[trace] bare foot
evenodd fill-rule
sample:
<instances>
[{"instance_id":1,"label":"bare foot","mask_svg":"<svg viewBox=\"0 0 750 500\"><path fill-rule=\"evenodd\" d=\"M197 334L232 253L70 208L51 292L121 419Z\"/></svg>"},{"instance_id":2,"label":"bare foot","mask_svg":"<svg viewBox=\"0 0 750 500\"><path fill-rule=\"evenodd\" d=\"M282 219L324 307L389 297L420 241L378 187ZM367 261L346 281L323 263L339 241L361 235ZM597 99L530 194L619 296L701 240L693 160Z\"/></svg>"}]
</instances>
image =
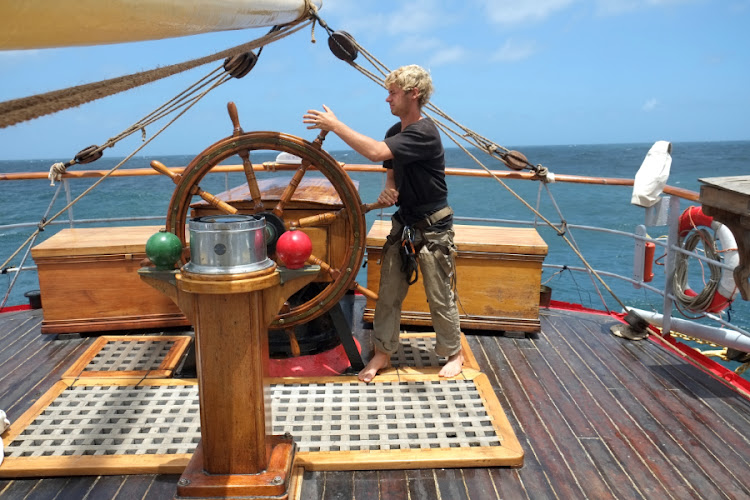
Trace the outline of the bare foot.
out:
<instances>
[{"instance_id":1,"label":"bare foot","mask_svg":"<svg viewBox=\"0 0 750 500\"><path fill-rule=\"evenodd\" d=\"M447 361L440 371L438 376L447 378L454 377L462 372L462 367L464 358L461 350L455 354L449 357Z\"/></svg>"},{"instance_id":2,"label":"bare foot","mask_svg":"<svg viewBox=\"0 0 750 500\"><path fill-rule=\"evenodd\" d=\"M388 354L381 352L376 349L374 355L362 371L359 372L358 376L359 380L368 383L372 380L379 371L387 366L390 361L390 357Z\"/></svg>"}]
</instances>

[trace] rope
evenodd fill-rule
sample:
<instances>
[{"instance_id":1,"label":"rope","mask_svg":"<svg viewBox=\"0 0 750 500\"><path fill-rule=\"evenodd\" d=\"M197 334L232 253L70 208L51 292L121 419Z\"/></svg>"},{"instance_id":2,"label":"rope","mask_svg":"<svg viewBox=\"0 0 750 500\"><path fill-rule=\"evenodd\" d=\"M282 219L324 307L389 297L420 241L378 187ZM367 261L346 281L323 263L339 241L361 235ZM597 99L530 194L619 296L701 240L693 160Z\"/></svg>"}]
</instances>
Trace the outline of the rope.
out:
<instances>
[{"instance_id":1,"label":"rope","mask_svg":"<svg viewBox=\"0 0 750 500\"><path fill-rule=\"evenodd\" d=\"M708 309L718 289L721 276L721 269L716 265L709 262L710 278L700 293L695 296L686 295L685 291L689 288L687 282L688 260L689 256L678 251L675 262L674 294L678 304L692 311L704 311ZM691 253L702 241L706 257L719 262L719 257L715 247L713 238L707 229L698 228L687 236L680 246Z\"/></svg>"},{"instance_id":2,"label":"rope","mask_svg":"<svg viewBox=\"0 0 750 500\"><path fill-rule=\"evenodd\" d=\"M580 252L575 244L565 235L567 226L563 223L559 228L545 217L527 202L462 145L457 139L457 136L491 156L503 162L506 156L512 153L509 149L498 145L457 122L446 113L432 103L428 103L425 108L442 119L437 119L426 111L425 116L431 117L440 130L473 161L484 170L522 204L557 233L570 247L584 265L590 274L594 276L623 309L630 310L606 283ZM345 61L351 66L367 77L385 88L385 76L391 72L386 66L352 38L352 42L360 53L367 59L382 76L378 76L374 73L367 70L353 61ZM534 172L536 178L546 183L554 181L554 175L540 165L535 166L522 158L514 158L524 163ZM333 31L315 14L316 21L331 35ZM462 133L455 130L443 120L460 129Z\"/></svg>"},{"instance_id":3,"label":"rope","mask_svg":"<svg viewBox=\"0 0 750 500\"><path fill-rule=\"evenodd\" d=\"M214 83L211 87L204 91L189 103L188 103L184 109L166 124L150 138L146 140L137 148L84 191L82 193L49 219L41 222L38 227L19 247L13 254L8 257L4 263L0 265L0 269L5 267L21 250L35 240L36 236L48 225L59 217L102 182L144 148L190 109L195 104L212 90L232 78L230 75L224 75L220 80Z\"/></svg>"},{"instance_id":4,"label":"rope","mask_svg":"<svg viewBox=\"0 0 750 500\"><path fill-rule=\"evenodd\" d=\"M186 71L205 64L247 52L286 37L305 27L313 21L301 21L291 23L276 31L272 31L260 38L214 54L172 65L124 76L8 101L0 103L0 129L9 126L87 103Z\"/></svg>"}]
</instances>

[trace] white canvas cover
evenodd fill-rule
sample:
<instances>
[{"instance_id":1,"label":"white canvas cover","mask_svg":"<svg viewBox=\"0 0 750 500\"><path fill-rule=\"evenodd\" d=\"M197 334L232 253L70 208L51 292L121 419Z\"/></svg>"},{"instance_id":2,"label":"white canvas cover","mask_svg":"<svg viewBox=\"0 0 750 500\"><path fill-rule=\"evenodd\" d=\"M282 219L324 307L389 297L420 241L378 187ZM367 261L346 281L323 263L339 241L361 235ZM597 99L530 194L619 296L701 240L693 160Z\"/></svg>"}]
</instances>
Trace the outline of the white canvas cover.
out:
<instances>
[{"instance_id":1,"label":"white canvas cover","mask_svg":"<svg viewBox=\"0 0 750 500\"><path fill-rule=\"evenodd\" d=\"M639 169L635 177L631 202L632 204L644 207L650 207L657 203L669 176L672 161L671 154L672 146L670 142L666 141L657 141L650 149Z\"/></svg>"}]
</instances>

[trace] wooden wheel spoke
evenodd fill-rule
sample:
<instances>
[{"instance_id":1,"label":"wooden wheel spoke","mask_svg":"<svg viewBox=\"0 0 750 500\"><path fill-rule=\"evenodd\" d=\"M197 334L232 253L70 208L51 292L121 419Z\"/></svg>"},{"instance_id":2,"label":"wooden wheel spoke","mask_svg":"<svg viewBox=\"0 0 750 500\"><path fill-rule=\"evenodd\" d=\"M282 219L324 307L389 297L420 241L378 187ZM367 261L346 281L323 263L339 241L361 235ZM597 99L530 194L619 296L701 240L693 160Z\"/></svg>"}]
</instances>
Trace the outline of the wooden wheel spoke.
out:
<instances>
[{"instance_id":1,"label":"wooden wheel spoke","mask_svg":"<svg viewBox=\"0 0 750 500\"><path fill-rule=\"evenodd\" d=\"M312 265L318 265L321 269L323 271L330 275L333 280L337 279L341 274L341 270L334 268L319 258L314 255L310 255L306 262Z\"/></svg>"},{"instance_id":2,"label":"wooden wheel spoke","mask_svg":"<svg viewBox=\"0 0 750 500\"><path fill-rule=\"evenodd\" d=\"M387 208L389 205L376 202L368 204L363 204L361 205L363 213L367 213L373 210L385 208Z\"/></svg>"},{"instance_id":3,"label":"wooden wheel spoke","mask_svg":"<svg viewBox=\"0 0 750 500\"><path fill-rule=\"evenodd\" d=\"M236 214L238 210L230 205L211 194L203 190L197 185L193 185L190 189L190 194L199 196L204 200L219 210L226 214ZM183 176L181 176L172 172L160 162L154 159L151 163L152 168L165 175L171 178L175 184L179 185Z\"/></svg>"},{"instance_id":4,"label":"wooden wheel spoke","mask_svg":"<svg viewBox=\"0 0 750 500\"><path fill-rule=\"evenodd\" d=\"M323 271L330 275L333 279L337 279L341 272L340 270L332 267L322 260L314 255L311 255L306 262L312 265L318 265L321 269ZM350 285L350 289L360 292L368 298L377 301L378 295L355 281Z\"/></svg>"},{"instance_id":5,"label":"wooden wheel spoke","mask_svg":"<svg viewBox=\"0 0 750 500\"><path fill-rule=\"evenodd\" d=\"M248 184L249 191L253 205L254 212L260 212L264 210L263 203L261 199L261 194L250 157L249 150L243 150L238 153L242 161L244 173Z\"/></svg>"},{"instance_id":6,"label":"wooden wheel spoke","mask_svg":"<svg viewBox=\"0 0 750 500\"><path fill-rule=\"evenodd\" d=\"M307 160L303 160L302 162L282 194L276 206L273 210L274 215L281 218L283 215L286 204L291 200L297 188L301 182L304 176L311 164L311 162Z\"/></svg>"},{"instance_id":7,"label":"wooden wheel spoke","mask_svg":"<svg viewBox=\"0 0 750 500\"><path fill-rule=\"evenodd\" d=\"M302 218L296 221L292 221L288 224L290 228L302 228L315 227L329 225L345 216L345 208L340 209L340 210L322 213L312 216Z\"/></svg>"},{"instance_id":8,"label":"wooden wheel spoke","mask_svg":"<svg viewBox=\"0 0 750 500\"><path fill-rule=\"evenodd\" d=\"M374 301L378 301L378 294L354 281L351 286L351 289L360 293L366 297Z\"/></svg>"}]
</instances>

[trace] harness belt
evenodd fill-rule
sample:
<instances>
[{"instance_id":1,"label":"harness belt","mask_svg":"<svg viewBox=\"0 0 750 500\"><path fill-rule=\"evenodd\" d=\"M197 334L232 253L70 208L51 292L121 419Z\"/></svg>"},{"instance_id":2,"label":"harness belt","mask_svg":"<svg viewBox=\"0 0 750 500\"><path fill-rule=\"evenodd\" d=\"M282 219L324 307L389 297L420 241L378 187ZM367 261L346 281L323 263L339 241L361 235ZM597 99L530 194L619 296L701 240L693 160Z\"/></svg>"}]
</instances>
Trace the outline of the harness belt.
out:
<instances>
[{"instance_id":1,"label":"harness belt","mask_svg":"<svg viewBox=\"0 0 750 500\"><path fill-rule=\"evenodd\" d=\"M418 254L419 250L424 243L424 235L419 247L415 247L414 240L417 231L424 232L424 230L435 224L446 217L453 215L453 212L450 206L446 206L427 217L411 225L404 225L400 235L396 236L389 234L383 247L382 253L384 256L389 247L395 243L400 242L400 248L399 252L402 260L401 270L406 274L407 282L410 286L418 281Z\"/></svg>"}]
</instances>

